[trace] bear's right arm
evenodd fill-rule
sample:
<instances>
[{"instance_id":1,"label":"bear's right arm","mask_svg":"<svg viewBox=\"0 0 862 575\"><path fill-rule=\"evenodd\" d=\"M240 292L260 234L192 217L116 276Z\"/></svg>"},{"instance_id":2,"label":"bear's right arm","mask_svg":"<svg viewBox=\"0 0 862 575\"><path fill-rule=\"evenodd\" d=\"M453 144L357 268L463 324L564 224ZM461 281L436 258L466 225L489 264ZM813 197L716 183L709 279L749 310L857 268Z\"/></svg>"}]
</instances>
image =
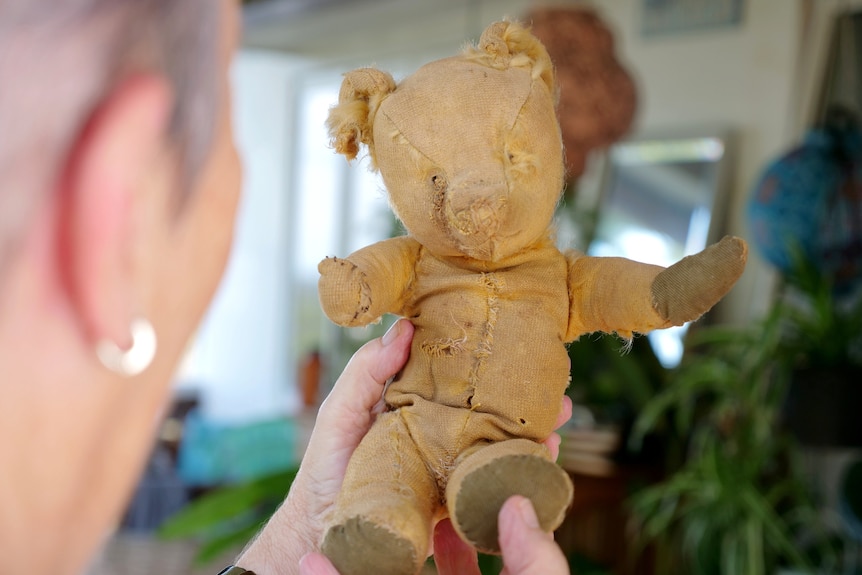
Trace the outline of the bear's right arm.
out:
<instances>
[{"instance_id":1,"label":"bear's right arm","mask_svg":"<svg viewBox=\"0 0 862 575\"><path fill-rule=\"evenodd\" d=\"M570 319L565 341L572 341L582 334L600 331L608 333L615 332L622 337L631 338L634 333L647 333L652 330L681 325L697 319L715 305L733 286L745 269L747 258L747 245L742 239L728 236L696 254L688 256L666 268L615 257L591 257L575 252L568 253L569 271Z\"/></svg>"},{"instance_id":2,"label":"bear's right arm","mask_svg":"<svg viewBox=\"0 0 862 575\"><path fill-rule=\"evenodd\" d=\"M319 282L319 296L324 313L336 324L348 327L363 326L375 322L385 313L399 313L404 306L404 299L414 278L414 271L421 245L407 235L382 241L358 250L346 258L329 257L320 262L318 269L321 275Z\"/></svg>"}]
</instances>

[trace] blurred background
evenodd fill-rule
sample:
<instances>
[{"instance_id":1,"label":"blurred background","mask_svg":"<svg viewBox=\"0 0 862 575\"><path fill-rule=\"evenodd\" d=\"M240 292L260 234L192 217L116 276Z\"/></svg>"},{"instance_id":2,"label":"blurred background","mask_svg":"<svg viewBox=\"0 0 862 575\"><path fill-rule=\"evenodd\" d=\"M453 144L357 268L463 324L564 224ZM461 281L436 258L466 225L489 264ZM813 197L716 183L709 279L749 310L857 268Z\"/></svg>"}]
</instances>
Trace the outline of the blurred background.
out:
<instances>
[{"instance_id":1,"label":"blurred background","mask_svg":"<svg viewBox=\"0 0 862 575\"><path fill-rule=\"evenodd\" d=\"M302 454L318 405L353 352L393 321L363 329L338 329L323 316L317 300L317 262L404 232L388 208L384 187L364 158L349 164L329 147L324 122L346 71L369 64L391 72L397 81L430 60L455 54L467 42L475 42L487 24L508 15L532 25L554 60L561 87L559 114L567 152L568 182L557 216L560 247L668 265L729 233L752 244L748 269L728 297L697 324L637 338L630 352L614 337L589 336L572 345L574 418L565 429L560 463L573 475L577 499L557 537L576 573L862 573L862 424L856 414L862 406L862 314L857 285L862 255L862 142L857 125L862 93L862 0L603 0L549 3L524 0L254 0L244 3L243 44L233 66L235 130L246 173L233 253L224 280L177 376L174 403L123 523L89 575L219 572L285 495ZM487 573L499 573L497 558L481 558Z\"/></svg>"}]
</instances>

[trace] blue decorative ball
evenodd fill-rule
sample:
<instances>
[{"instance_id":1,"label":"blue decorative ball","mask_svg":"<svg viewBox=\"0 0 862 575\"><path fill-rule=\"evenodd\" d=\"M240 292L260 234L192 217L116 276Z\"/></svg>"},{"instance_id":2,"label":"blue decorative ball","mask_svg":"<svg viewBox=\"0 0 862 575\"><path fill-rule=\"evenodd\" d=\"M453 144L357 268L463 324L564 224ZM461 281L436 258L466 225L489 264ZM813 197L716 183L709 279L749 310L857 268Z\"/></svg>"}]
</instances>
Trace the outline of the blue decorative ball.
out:
<instances>
[{"instance_id":1,"label":"blue decorative ball","mask_svg":"<svg viewBox=\"0 0 862 575\"><path fill-rule=\"evenodd\" d=\"M797 250L840 286L855 283L862 274L862 135L856 130L824 130L809 131L801 145L770 164L756 185L748 206L748 212L753 242L767 261L786 274L792 272Z\"/></svg>"}]
</instances>

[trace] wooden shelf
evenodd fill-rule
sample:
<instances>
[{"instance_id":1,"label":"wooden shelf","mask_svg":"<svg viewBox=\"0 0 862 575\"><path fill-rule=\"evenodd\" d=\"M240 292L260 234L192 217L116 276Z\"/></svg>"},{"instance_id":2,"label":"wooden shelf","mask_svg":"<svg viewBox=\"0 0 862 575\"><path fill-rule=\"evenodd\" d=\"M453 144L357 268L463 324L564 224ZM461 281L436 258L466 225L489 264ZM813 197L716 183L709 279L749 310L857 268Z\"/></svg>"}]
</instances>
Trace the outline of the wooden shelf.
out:
<instances>
[{"instance_id":1,"label":"wooden shelf","mask_svg":"<svg viewBox=\"0 0 862 575\"><path fill-rule=\"evenodd\" d=\"M575 487L573 504L564 522L556 533L556 540L566 554L578 553L591 561L603 566L616 575L654 575L652 555L649 550L639 556L635 555L628 537L628 516L625 504L633 486L655 479L655 472L647 469L617 465L612 473L602 477L569 472Z\"/></svg>"}]
</instances>

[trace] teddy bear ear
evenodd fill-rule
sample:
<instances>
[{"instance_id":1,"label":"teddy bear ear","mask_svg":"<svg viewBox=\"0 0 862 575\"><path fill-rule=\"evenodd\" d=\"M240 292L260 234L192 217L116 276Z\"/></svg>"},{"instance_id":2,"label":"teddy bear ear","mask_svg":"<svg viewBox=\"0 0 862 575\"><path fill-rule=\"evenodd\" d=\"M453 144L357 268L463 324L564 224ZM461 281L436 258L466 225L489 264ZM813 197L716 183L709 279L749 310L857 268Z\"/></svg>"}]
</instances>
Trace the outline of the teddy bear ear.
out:
<instances>
[{"instance_id":1,"label":"teddy bear ear","mask_svg":"<svg viewBox=\"0 0 862 575\"><path fill-rule=\"evenodd\" d=\"M514 21L498 21L488 26L480 37L478 48L489 56L496 67L532 65L532 74L535 79L540 79L547 87L552 94L556 93L556 86L553 65L549 55L545 47L529 30L519 23Z\"/></svg>"},{"instance_id":2,"label":"teddy bear ear","mask_svg":"<svg viewBox=\"0 0 862 575\"><path fill-rule=\"evenodd\" d=\"M326 123L333 148L351 160L355 158L359 150L359 144L364 142L373 155L372 132L373 122L377 109L384 98L395 89L396 85L390 74L373 68L361 68L345 74L340 90L338 104L331 108Z\"/></svg>"}]
</instances>

